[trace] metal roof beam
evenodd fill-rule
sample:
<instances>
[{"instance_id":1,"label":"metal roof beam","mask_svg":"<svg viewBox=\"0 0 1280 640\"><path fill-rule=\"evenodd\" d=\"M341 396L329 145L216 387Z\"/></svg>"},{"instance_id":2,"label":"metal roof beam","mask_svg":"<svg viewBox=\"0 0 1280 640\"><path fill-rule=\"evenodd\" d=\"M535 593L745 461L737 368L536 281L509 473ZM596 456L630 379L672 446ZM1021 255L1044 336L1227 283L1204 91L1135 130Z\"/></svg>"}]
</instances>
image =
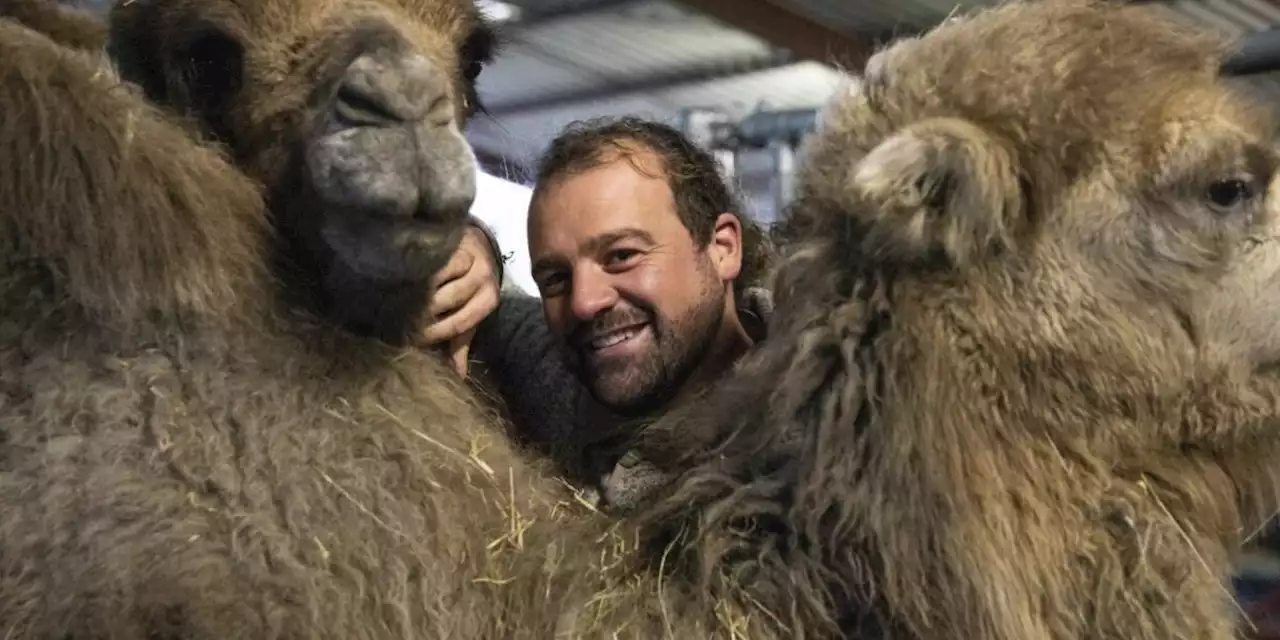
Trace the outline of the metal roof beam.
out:
<instances>
[{"instance_id":1,"label":"metal roof beam","mask_svg":"<svg viewBox=\"0 0 1280 640\"><path fill-rule=\"evenodd\" d=\"M527 5L520 3L511 3L520 8L519 17L507 23L501 24L501 30L519 31L539 27L562 20L585 17L608 12L614 12L637 4L643 0L597 0L584 6L576 6L545 8L537 8L537 4Z\"/></svg>"},{"instance_id":2,"label":"metal roof beam","mask_svg":"<svg viewBox=\"0 0 1280 640\"><path fill-rule=\"evenodd\" d=\"M803 59L835 64L846 67L860 68L875 51L875 42L870 38L842 34L797 13L765 0L677 0L681 4L697 10L728 25L791 51Z\"/></svg>"},{"instance_id":3,"label":"metal roof beam","mask_svg":"<svg viewBox=\"0 0 1280 640\"><path fill-rule=\"evenodd\" d=\"M655 94L692 85L697 85L751 73L775 69L795 63L795 57L789 52L780 50L773 55L743 60L720 60L704 65L656 74L631 80L610 83L584 90L569 91L531 99L486 105L486 111L495 118L610 100L633 94Z\"/></svg>"},{"instance_id":4,"label":"metal roof beam","mask_svg":"<svg viewBox=\"0 0 1280 640\"><path fill-rule=\"evenodd\" d=\"M1225 75L1243 76L1280 71L1280 29L1271 29L1248 35L1240 44L1236 53L1224 62L1222 70Z\"/></svg>"}]
</instances>

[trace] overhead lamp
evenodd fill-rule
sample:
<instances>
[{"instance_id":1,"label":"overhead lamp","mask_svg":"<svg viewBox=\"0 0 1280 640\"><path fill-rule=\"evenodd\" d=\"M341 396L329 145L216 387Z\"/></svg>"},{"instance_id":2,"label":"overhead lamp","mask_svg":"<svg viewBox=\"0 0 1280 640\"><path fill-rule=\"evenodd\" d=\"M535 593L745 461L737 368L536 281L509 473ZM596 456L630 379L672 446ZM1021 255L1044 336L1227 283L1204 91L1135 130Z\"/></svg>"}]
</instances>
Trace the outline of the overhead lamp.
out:
<instances>
[{"instance_id":1,"label":"overhead lamp","mask_svg":"<svg viewBox=\"0 0 1280 640\"><path fill-rule=\"evenodd\" d=\"M520 14L520 8L508 2L504 2L500 0L478 0L477 5L480 11L488 21L495 23L502 23L518 19Z\"/></svg>"}]
</instances>

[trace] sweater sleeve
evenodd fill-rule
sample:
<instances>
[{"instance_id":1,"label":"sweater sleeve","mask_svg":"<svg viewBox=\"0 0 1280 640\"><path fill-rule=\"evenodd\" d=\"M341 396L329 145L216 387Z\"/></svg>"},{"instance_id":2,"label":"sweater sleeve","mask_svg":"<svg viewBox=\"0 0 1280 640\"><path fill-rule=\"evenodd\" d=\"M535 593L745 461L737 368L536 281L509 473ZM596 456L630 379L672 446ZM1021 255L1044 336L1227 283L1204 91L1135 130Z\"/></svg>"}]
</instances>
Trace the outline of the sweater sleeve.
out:
<instances>
[{"instance_id":1,"label":"sweater sleeve","mask_svg":"<svg viewBox=\"0 0 1280 640\"><path fill-rule=\"evenodd\" d=\"M591 469L584 458L581 408L586 392L564 363L557 340L545 323L541 300L514 288L504 288L498 308L480 325L472 344L472 356L480 361L507 407L517 440L553 458L571 478L579 482L596 482L598 470Z\"/></svg>"}]
</instances>

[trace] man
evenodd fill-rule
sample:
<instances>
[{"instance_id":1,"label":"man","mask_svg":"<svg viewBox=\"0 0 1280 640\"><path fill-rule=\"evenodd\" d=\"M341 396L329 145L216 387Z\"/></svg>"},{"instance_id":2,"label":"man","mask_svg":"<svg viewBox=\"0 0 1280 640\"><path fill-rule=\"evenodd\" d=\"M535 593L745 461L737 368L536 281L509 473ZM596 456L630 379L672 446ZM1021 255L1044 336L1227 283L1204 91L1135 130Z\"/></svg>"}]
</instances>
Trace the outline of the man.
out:
<instances>
[{"instance_id":1,"label":"man","mask_svg":"<svg viewBox=\"0 0 1280 640\"><path fill-rule=\"evenodd\" d=\"M552 144L540 164L528 221L531 262L542 300L508 290L494 313L481 324L471 350L491 372L521 437L549 452L572 478L586 485L606 485L605 498L616 506L643 486L629 487L614 470L634 428L725 372L763 333L769 309L767 293L744 285L759 280L769 253L762 231L745 217L720 174L715 159L668 126L633 118L595 120L569 126ZM495 260L492 253L474 261ZM427 330L438 341L441 332Z\"/></svg>"}]
</instances>

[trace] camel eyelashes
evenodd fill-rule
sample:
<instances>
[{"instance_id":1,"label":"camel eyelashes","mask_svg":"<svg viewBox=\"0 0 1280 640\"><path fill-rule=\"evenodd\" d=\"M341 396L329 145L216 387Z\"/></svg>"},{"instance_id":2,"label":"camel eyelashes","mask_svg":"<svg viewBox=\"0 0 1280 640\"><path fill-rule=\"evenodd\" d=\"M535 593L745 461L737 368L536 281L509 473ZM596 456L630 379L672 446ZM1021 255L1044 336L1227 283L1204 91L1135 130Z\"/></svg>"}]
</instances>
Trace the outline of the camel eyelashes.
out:
<instances>
[{"instance_id":1,"label":"camel eyelashes","mask_svg":"<svg viewBox=\"0 0 1280 640\"><path fill-rule=\"evenodd\" d=\"M480 23L469 35L461 47L461 59L463 63L465 77L470 81L474 81L486 65L492 61L498 48L498 37L491 25Z\"/></svg>"},{"instance_id":2,"label":"camel eyelashes","mask_svg":"<svg viewBox=\"0 0 1280 640\"><path fill-rule=\"evenodd\" d=\"M1209 206L1219 213L1224 214L1234 213L1242 206L1248 204L1254 200L1256 195L1252 180L1239 177L1233 177L1214 181L1204 192L1205 199Z\"/></svg>"},{"instance_id":3,"label":"camel eyelashes","mask_svg":"<svg viewBox=\"0 0 1280 640\"><path fill-rule=\"evenodd\" d=\"M916 181L914 186L922 204L928 210L936 214L941 214L946 205L947 199L955 186L955 176L947 172L936 174L928 174L920 176Z\"/></svg>"},{"instance_id":4,"label":"camel eyelashes","mask_svg":"<svg viewBox=\"0 0 1280 640\"><path fill-rule=\"evenodd\" d=\"M491 26L482 22L474 29L461 46L459 56L462 75L465 85L465 110L469 116L478 113L489 114L477 92L476 83L480 75L496 53L498 42L497 35Z\"/></svg>"}]
</instances>

